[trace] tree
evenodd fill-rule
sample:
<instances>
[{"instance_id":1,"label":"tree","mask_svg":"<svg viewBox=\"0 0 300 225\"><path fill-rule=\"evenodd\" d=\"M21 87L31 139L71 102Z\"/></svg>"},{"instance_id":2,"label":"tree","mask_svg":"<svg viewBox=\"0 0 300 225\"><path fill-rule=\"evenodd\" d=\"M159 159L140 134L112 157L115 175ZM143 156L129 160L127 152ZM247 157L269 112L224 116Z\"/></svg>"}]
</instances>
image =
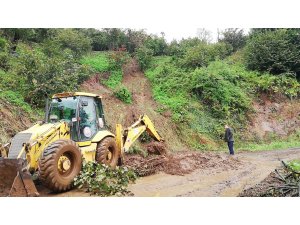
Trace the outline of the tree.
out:
<instances>
[{"instance_id":1,"label":"tree","mask_svg":"<svg viewBox=\"0 0 300 225\"><path fill-rule=\"evenodd\" d=\"M55 30L54 36L52 39L63 49L69 49L73 52L75 57L79 58L84 54L90 51L91 49L91 39L87 37L82 33L74 29L59 29Z\"/></svg>"},{"instance_id":2,"label":"tree","mask_svg":"<svg viewBox=\"0 0 300 225\"><path fill-rule=\"evenodd\" d=\"M148 48L144 46L141 46L141 47L137 49L135 56L137 59L139 63L140 67L143 71L147 69L152 59L154 53L153 50Z\"/></svg>"},{"instance_id":3,"label":"tree","mask_svg":"<svg viewBox=\"0 0 300 225\"><path fill-rule=\"evenodd\" d=\"M198 28L197 31L197 36L200 40L201 41L205 42L206 43L211 43L212 41L212 35L211 31L208 30L204 28Z\"/></svg>"},{"instance_id":4,"label":"tree","mask_svg":"<svg viewBox=\"0 0 300 225\"><path fill-rule=\"evenodd\" d=\"M299 29L277 29L275 30L268 30L261 32L257 32L251 36L245 48L245 58L246 64L249 69L261 71L267 71L273 74L280 74L288 72L296 73L299 78L300 72L300 33Z\"/></svg>"},{"instance_id":5,"label":"tree","mask_svg":"<svg viewBox=\"0 0 300 225\"><path fill-rule=\"evenodd\" d=\"M167 48L168 46L165 39L164 40L164 36L158 37L160 36L154 35L150 35L145 41L144 45L148 48L153 50L154 57L155 56L163 55L167 52Z\"/></svg>"},{"instance_id":6,"label":"tree","mask_svg":"<svg viewBox=\"0 0 300 225\"><path fill-rule=\"evenodd\" d=\"M235 28L228 28L221 32L221 37L218 37L218 41L221 42L223 42L231 45L233 49L233 52L237 51L239 49L244 47L246 43L246 37L243 32L244 32L243 29Z\"/></svg>"},{"instance_id":7,"label":"tree","mask_svg":"<svg viewBox=\"0 0 300 225\"><path fill-rule=\"evenodd\" d=\"M137 49L143 45L145 41L148 37L149 35L142 29L143 30L138 30L126 29L125 31L127 38L126 49L127 47L128 52L132 53L136 51Z\"/></svg>"}]
</instances>

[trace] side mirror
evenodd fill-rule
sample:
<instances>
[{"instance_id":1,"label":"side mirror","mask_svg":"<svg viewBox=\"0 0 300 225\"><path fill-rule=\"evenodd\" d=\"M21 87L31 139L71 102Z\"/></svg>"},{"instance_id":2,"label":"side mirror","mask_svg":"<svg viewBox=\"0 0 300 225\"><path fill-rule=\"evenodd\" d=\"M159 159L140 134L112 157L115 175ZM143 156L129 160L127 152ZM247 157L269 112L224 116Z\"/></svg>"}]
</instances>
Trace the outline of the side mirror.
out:
<instances>
[{"instance_id":1,"label":"side mirror","mask_svg":"<svg viewBox=\"0 0 300 225\"><path fill-rule=\"evenodd\" d=\"M104 122L102 118L99 118L98 121L99 127L102 128L104 127Z\"/></svg>"}]
</instances>

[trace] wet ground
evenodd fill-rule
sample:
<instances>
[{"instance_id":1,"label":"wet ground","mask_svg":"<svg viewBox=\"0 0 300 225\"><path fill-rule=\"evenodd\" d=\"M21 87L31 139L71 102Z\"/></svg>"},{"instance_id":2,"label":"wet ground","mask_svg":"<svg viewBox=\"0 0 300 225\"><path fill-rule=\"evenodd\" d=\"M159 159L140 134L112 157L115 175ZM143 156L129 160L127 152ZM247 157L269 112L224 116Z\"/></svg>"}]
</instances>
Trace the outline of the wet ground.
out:
<instances>
[{"instance_id":1,"label":"wet ground","mask_svg":"<svg viewBox=\"0 0 300 225\"><path fill-rule=\"evenodd\" d=\"M274 169L281 165L281 160L300 159L300 148L295 148L286 150L251 152L239 152L234 156L230 156L225 153L199 152L179 152L165 156L151 156L146 159L135 155L128 156L128 161L131 166L136 168L138 172L141 172L144 177L139 178L135 183L129 186L129 190L137 197L156 197L171 196L175 197L179 196L192 197L205 196L203 197L224 196L238 196L242 191L251 187L265 179ZM75 189L65 193L53 194L47 189L40 185L36 185L41 196L56 197L89 197L91 194Z\"/></svg>"},{"instance_id":2,"label":"wet ground","mask_svg":"<svg viewBox=\"0 0 300 225\"><path fill-rule=\"evenodd\" d=\"M144 162L139 156L130 156L126 159L141 171L146 171L144 175L148 175L138 179L135 183L129 186L129 190L137 197L152 196L188 196L192 197L203 196L207 197L216 196L237 196L244 190L260 182L264 179L277 167L281 164L280 160L288 160L300 158L300 148L294 149L254 152L239 152L233 157L223 153L219 153L204 152L200 153L190 152L181 152L166 158L155 156L150 157ZM42 188L39 190L42 196L67 196L89 196L89 194L78 190L74 190L56 195L52 194ZM147 173L154 174L149 176ZM181 165L179 168L175 165ZM166 164L170 166L162 166Z\"/></svg>"},{"instance_id":3,"label":"wet ground","mask_svg":"<svg viewBox=\"0 0 300 225\"><path fill-rule=\"evenodd\" d=\"M209 197L214 196L237 196L244 190L260 182L265 178L277 167L281 164L281 160L288 160L300 158L300 148L294 149L273 151L253 152L241 152L232 157L236 160L241 164L239 166L224 170L224 166L218 166L216 161L216 166L198 169L191 173L183 176L171 175L161 172L161 173L141 178L137 180L135 184L129 186L129 190L133 192L134 196L192 196L190 197L203 196ZM225 154L219 155L225 159L231 157Z\"/></svg>"}]
</instances>

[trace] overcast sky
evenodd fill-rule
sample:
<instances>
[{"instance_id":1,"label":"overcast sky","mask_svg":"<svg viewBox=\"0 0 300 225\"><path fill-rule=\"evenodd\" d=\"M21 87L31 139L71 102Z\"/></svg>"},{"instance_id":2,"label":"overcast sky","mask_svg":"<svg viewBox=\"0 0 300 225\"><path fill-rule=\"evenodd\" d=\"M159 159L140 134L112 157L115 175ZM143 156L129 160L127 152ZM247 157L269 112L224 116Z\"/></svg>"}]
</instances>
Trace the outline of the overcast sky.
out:
<instances>
[{"instance_id":1,"label":"overcast sky","mask_svg":"<svg viewBox=\"0 0 300 225\"><path fill-rule=\"evenodd\" d=\"M185 27L181 28L179 27L159 28L151 27L153 28L147 28L145 29L147 33L150 33L160 35L161 31L165 33L165 39L168 41L166 42L170 42L175 39L176 40L181 40L182 38L197 37L197 30L198 28ZM221 31L225 29L225 28L204 28L207 30L211 32L212 40L214 43L217 39L217 34L218 29ZM248 33L250 29L248 28L240 28L244 30L244 34L246 34Z\"/></svg>"}]
</instances>

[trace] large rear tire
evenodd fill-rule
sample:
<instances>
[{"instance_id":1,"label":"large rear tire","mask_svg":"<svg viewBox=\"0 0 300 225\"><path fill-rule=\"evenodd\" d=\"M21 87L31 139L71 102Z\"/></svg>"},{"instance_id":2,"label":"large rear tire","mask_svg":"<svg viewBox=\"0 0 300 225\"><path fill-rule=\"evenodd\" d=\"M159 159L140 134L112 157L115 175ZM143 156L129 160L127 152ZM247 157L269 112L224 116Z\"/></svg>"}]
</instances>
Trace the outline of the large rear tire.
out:
<instances>
[{"instance_id":1,"label":"large rear tire","mask_svg":"<svg viewBox=\"0 0 300 225\"><path fill-rule=\"evenodd\" d=\"M119 154L116 143L114 138L110 137L107 137L102 140L102 141L98 143L97 147L96 156L96 161L99 163L105 164L111 167L111 168L115 168L117 166L119 158Z\"/></svg>"},{"instance_id":2,"label":"large rear tire","mask_svg":"<svg viewBox=\"0 0 300 225\"><path fill-rule=\"evenodd\" d=\"M40 177L39 177L43 185L55 192L61 192L66 191L72 188L72 183L74 179L79 173L81 169L82 163L82 159L80 150L78 146L74 141L70 140L58 140L49 145L45 150L39 162Z\"/></svg>"}]
</instances>

